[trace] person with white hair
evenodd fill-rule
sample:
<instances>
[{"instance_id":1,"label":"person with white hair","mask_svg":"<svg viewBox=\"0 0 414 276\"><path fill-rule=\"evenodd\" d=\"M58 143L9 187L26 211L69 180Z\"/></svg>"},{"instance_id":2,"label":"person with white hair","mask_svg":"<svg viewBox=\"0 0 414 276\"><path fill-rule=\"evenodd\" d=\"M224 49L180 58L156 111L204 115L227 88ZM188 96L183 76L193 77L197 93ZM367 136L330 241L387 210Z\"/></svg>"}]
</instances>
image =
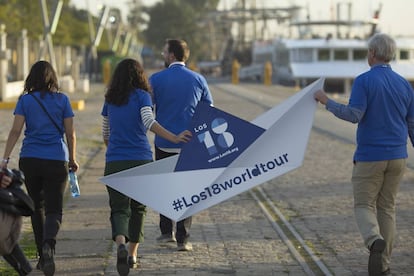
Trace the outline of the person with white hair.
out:
<instances>
[{"instance_id":1,"label":"person with white hair","mask_svg":"<svg viewBox=\"0 0 414 276\"><path fill-rule=\"evenodd\" d=\"M349 122L358 124L356 136L356 148L353 160L354 164L352 178L354 201L354 211L357 224L365 245L370 251L368 266L369 275L390 275L391 254L396 232L396 223L395 214L397 193L406 168L407 150L407 140L409 136L411 142L414 146L414 92L410 83L400 75L392 70L390 63L394 58L396 50L396 42L389 36L380 32L369 39L367 58L370 69L355 78L348 105L340 104L329 98L323 90L315 91L314 98L325 106L327 110L339 118Z\"/></svg>"}]
</instances>

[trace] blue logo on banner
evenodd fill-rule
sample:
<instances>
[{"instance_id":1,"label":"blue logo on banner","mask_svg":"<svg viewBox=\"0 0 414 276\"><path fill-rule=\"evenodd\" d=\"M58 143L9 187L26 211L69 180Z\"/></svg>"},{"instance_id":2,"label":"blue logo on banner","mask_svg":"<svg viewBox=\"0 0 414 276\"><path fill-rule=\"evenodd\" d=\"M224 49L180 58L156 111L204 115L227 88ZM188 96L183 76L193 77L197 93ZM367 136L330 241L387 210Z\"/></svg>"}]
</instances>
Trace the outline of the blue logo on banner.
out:
<instances>
[{"instance_id":1,"label":"blue logo on banner","mask_svg":"<svg viewBox=\"0 0 414 276\"><path fill-rule=\"evenodd\" d=\"M174 171L180 171L215 168L226 167L235 159L261 135L265 130L244 120L211 106L201 101L197 106L190 127L193 137L190 142L183 145L183 146Z\"/></svg>"}]
</instances>

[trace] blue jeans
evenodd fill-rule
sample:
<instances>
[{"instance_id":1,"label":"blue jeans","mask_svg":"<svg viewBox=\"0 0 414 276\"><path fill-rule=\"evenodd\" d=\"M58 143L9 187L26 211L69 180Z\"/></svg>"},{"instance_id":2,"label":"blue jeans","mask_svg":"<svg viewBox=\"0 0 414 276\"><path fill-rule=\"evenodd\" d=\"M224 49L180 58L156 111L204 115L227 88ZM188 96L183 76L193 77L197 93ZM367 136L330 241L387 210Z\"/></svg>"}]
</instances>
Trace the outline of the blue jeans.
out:
<instances>
[{"instance_id":1,"label":"blue jeans","mask_svg":"<svg viewBox=\"0 0 414 276\"><path fill-rule=\"evenodd\" d=\"M365 244L369 249L376 239L384 239L386 243L386 248L383 254L382 259L383 271L388 270L396 231L395 212L395 202L401 180L404 174L406 166L406 159L396 159L392 160L371 162L355 162L353 170L352 178L354 198L354 209L356 221Z\"/></svg>"}]
</instances>

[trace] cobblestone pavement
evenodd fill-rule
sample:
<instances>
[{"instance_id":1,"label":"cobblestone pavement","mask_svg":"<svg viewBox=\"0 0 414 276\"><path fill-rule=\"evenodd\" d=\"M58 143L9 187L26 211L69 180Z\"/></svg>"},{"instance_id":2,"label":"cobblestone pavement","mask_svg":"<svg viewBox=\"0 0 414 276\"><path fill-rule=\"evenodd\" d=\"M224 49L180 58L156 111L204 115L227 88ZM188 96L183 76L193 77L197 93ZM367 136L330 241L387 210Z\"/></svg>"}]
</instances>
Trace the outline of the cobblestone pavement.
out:
<instances>
[{"instance_id":1,"label":"cobblestone pavement","mask_svg":"<svg viewBox=\"0 0 414 276\"><path fill-rule=\"evenodd\" d=\"M246 192L200 213L194 216L190 239L194 247L194 252L177 252L175 246L163 247L156 244L155 239L159 234L158 225L158 214L149 209L146 220L145 239L139 250L141 268L131 271L130 275L306 275L261 211L252 197ZM312 130L303 166L294 171L261 185L278 207L307 243L335 275L367 275L368 251L364 249L354 221L352 206L352 190L350 179L352 166L351 161L354 146ZM104 153L100 133L101 122L100 111L103 99L103 85L92 85L91 93L80 95L76 94L70 95L72 99L85 99L86 109L76 112L76 127L78 139L78 155L81 166L79 173L81 196L74 199L67 195L62 227L58 237L56 252L56 275L117 275L115 265L116 260L115 249L110 238L109 207L105 186L97 180L103 175ZM276 104L291 94L291 89L250 84L236 86L228 84L211 84L215 106L247 120L251 120L264 111L264 105L258 106L243 100L243 96L257 90L256 100L269 104ZM398 233L392 263L393 275L414 275L412 230L414 226L414 200L413 171L408 169L398 199ZM0 110L0 151L2 152L12 120L12 110ZM15 148L10 167L16 166L19 146ZM31 235L29 222L25 221L25 235ZM234 90L240 97L222 90ZM32 275L43 275L36 270ZM332 122L339 120L332 117Z\"/></svg>"}]
</instances>

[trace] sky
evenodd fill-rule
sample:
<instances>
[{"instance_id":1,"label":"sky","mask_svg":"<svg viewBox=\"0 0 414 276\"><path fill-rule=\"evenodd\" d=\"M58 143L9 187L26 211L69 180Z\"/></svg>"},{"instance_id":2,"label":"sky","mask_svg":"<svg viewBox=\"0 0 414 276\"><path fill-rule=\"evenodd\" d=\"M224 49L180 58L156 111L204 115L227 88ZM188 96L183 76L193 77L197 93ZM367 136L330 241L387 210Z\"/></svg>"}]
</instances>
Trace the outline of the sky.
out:
<instances>
[{"instance_id":1,"label":"sky","mask_svg":"<svg viewBox=\"0 0 414 276\"><path fill-rule=\"evenodd\" d=\"M374 12L382 2L382 7L378 26L380 30L394 36L402 35L407 36L414 36L413 20L414 4L414 0L323 0L278 0L275 6L275 0L256 0L256 7L286 7L293 4L305 7L309 7L310 15L312 20L321 19L332 19L331 5L336 8L337 3L341 3L342 10L346 13L346 3L352 3L352 18L355 20L366 20L372 17ZM99 9L102 5L106 5L120 8L123 13L128 14L128 9L127 4L130 0L71 0L71 3L79 8L88 9L94 14L98 14ZM230 8L235 2L235 0L221 0L220 6ZM143 0L143 3L149 6L160 0ZM246 4L253 1L246 0ZM304 9L303 11L304 15L306 13Z\"/></svg>"}]
</instances>

